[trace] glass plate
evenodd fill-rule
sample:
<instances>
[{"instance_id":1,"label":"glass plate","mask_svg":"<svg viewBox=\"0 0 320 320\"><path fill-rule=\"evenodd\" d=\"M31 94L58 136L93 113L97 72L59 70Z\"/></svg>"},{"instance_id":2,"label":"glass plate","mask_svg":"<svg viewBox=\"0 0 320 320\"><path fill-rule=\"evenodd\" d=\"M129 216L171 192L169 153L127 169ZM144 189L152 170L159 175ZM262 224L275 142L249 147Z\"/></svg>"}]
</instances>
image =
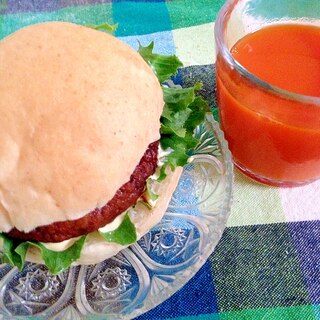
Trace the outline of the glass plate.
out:
<instances>
[{"instance_id":1,"label":"glass plate","mask_svg":"<svg viewBox=\"0 0 320 320\"><path fill-rule=\"evenodd\" d=\"M197 128L195 133L202 141L191 158L191 162L185 167L165 215L161 222L140 239L138 243L122 251L114 257L96 265L73 267L56 276L51 275L44 266L28 263L22 272L7 265L0 265L0 319L20 319L48 318L53 319L131 319L155 307L180 289L199 269L213 251L223 232L230 210L233 176L231 156L221 130L210 114L204 123Z\"/></svg>"}]
</instances>

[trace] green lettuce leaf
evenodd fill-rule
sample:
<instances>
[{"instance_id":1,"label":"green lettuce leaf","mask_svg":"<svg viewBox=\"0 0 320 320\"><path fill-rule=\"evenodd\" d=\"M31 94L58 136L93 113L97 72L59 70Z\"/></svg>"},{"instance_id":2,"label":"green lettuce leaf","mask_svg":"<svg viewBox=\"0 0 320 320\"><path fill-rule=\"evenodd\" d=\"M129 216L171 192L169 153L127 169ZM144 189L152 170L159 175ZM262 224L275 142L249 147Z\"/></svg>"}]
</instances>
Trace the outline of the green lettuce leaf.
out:
<instances>
[{"instance_id":1,"label":"green lettuce leaf","mask_svg":"<svg viewBox=\"0 0 320 320\"><path fill-rule=\"evenodd\" d=\"M172 149L172 152L168 154L164 160L164 164L161 169L160 176L158 180L161 181L166 177L165 171L168 166L173 170L178 166L183 166L187 163L189 158L200 141L194 137L194 130L204 119L206 113L211 111L208 104L202 97L196 95L196 92L201 89L201 83L196 83L194 87L182 89L183 88L163 88L165 105L164 108L164 112L161 118L161 130L160 128L161 137L160 142L162 149L167 150L168 148Z\"/></svg>"},{"instance_id":2,"label":"green lettuce leaf","mask_svg":"<svg viewBox=\"0 0 320 320\"><path fill-rule=\"evenodd\" d=\"M185 88L175 87L171 88L163 87L163 91L164 99L165 103L164 112L167 112L166 108L167 110L168 108L171 112L175 112L183 110L187 108L194 100L196 96L196 91L197 91L201 90L202 86L202 84L198 82L192 87Z\"/></svg>"},{"instance_id":3,"label":"green lettuce leaf","mask_svg":"<svg viewBox=\"0 0 320 320\"><path fill-rule=\"evenodd\" d=\"M155 193L154 192L152 188L152 184L154 180L153 179L149 177L147 180L146 185L146 191L148 196L152 201L156 201L157 200L159 196Z\"/></svg>"},{"instance_id":4,"label":"green lettuce leaf","mask_svg":"<svg viewBox=\"0 0 320 320\"><path fill-rule=\"evenodd\" d=\"M57 274L68 268L71 264L79 258L87 236L82 236L70 247L63 251L55 251L47 249L43 244L39 242L29 241L21 243L14 251L20 255L27 250L29 246L33 246L37 248L41 251L41 256L47 267L49 271L53 274Z\"/></svg>"},{"instance_id":5,"label":"green lettuce leaf","mask_svg":"<svg viewBox=\"0 0 320 320\"><path fill-rule=\"evenodd\" d=\"M29 241L21 242L11 239L4 234L0 234L0 236L3 240L3 245L2 262L18 267L20 271L23 269L25 262L25 257L29 246L33 246L41 250L41 256L49 270L53 274L59 273L64 270L70 266L72 262L76 261L79 257L86 238L86 236L83 236L72 245L72 246L65 250L60 252L50 250L46 248L43 244L39 242Z\"/></svg>"},{"instance_id":6,"label":"green lettuce leaf","mask_svg":"<svg viewBox=\"0 0 320 320\"><path fill-rule=\"evenodd\" d=\"M204 119L206 113L211 111L208 104L202 97L197 96L197 92L202 89L202 84L198 82L194 86L186 88L162 86L165 105L161 118L161 127L160 131L161 135L160 143L163 150L173 150L163 159L164 164L161 169L158 181L162 181L166 176L166 170L169 166L173 171L176 167L185 165L199 142L193 135L195 129ZM152 42L149 46L145 47L140 45L138 51L143 58L152 68L157 76L160 83L162 84L176 74L178 68L182 66L181 61L174 55L169 56L161 55L153 53L154 43Z\"/></svg>"},{"instance_id":7,"label":"green lettuce leaf","mask_svg":"<svg viewBox=\"0 0 320 320\"><path fill-rule=\"evenodd\" d=\"M183 66L182 62L174 55L167 56L153 53L154 43L155 42L151 42L147 47L142 46L139 42L139 47L138 52L142 57L151 67L161 83L169 79L173 75L175 75L179 67Z\"/></svg>"},{"instance_id":8,"label":"green lettuce leaf","mask_svg":"<svg viewBox=\"0 0 320 320\"><path fill-rule=\"evenodd\" d=\"M88 27L97 30L104 31L111 34L115 32L118 27L118 23L114 25L111 25L107 23L103 23L101 24L90 24L86 26Z\"/></svg>"},{"instance_id":9,"label":"green lettuce leaf","mask_svg":"<svg viewBox=\"0 0 320 320\"><path fill-rule=\"evenodd\" d=\"M137 237L136 230L135 226L130 219L130 218L127 212L123 220L117 229L107 232L104 233L99 231L100 235L108 242L112 242L117 243L121 245L129 245L137 241Z\"/></svg>"},{"instance_id":10,"label":"green lettuce leaf","mask_svg":"<svg viewBox=\"0 0 320 320\"><path fill-rule=\"evenodd\" d=\"M16 241L1 233L0 234L0 238L4 239L3 240L3 246L1 259L1 263L6 263L17 267L20 271L23 269L25 261L25 256L27 251L27 247L24 251L22 247L20 254L19 252L18 254L15 250L17 246L20 244Z\"/></svg>"}]
</instances>

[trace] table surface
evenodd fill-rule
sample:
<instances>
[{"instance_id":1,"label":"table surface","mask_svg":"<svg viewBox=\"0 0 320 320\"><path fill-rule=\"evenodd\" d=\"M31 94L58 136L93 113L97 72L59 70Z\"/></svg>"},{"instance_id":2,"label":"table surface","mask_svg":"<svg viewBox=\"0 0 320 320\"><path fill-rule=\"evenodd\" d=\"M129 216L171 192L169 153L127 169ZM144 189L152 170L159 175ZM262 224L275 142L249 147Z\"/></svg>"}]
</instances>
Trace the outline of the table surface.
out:
<instances>
[{"instance_id":1,"label":"table surface","mask_svg":"<svg viewBox=\"0 0 320 320\"><path fill-rule=\"evenodd\" d=\"M216 249L196 275L187 285L164 303L145 314L138 317L137 320L156 319L177 319L192 320L215 319L320 319L320 181L303 187L284 189L260 185L251 181L236 171L235 175L234 198L230 218L222 238ZM215 59L214 36L214 23L218 11L225 0L152 0L148 1L90 0L0 0L0 38L28 24L49 20L70 20L80 24L119 23L115 35L137 49L137 39L144 45L155 40L155 51L164 54L176 54L185 65L183 81L190 75L199 74L199 78L204 82L206 95L212 107L216 107L214 96L214 63Z\"/></svg>"}]
</instances>

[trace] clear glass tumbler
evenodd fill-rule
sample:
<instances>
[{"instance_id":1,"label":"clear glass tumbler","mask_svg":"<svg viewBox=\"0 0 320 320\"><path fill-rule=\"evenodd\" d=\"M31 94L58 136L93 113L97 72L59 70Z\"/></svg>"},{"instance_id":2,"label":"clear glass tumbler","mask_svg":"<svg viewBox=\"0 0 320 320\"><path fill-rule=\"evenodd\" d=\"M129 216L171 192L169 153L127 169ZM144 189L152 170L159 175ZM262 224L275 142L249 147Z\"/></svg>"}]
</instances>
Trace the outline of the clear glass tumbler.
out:
<instances>
[{"instance_id":1,"label":"clear glass tumbler","mask_svg":"<svg viewBox=\"0 0 320 320\"><path fill-rule=\"evenodd\" d=\"M228 0L219 13L215 27L215 36L217 55L216 67L217 85L217 93L221 126L228 141L235 165L248 176L263 183L280 186L294 186L308 183L320 178L320 92L315 95L306 95L286 90L260 78L248 70L235 59L232 49L242 38L263 28L278 24L311 25L320 30L320 0ZM318 80L320 84L320 40L319 46L316 50L315 57L319 63L315 71L319 74ZM265 63L264 58L258 56L256 63ZM309 47L307 41L304 46ZM282 38L286 37L285 31Z\"/></svg>"}]
</instances>

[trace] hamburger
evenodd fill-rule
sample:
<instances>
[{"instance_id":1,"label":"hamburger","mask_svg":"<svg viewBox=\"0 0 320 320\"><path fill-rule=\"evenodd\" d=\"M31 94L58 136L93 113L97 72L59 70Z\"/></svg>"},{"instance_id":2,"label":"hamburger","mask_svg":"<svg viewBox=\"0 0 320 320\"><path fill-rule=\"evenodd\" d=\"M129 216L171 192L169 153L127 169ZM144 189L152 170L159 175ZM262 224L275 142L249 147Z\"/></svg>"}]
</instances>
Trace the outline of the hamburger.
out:
<instances>
[{"instance_id":1,"label":"hamburger","mask_svg":"<svg viewBox=\"0 0 320 320\"><path fill-rule=\"evenodd\" d=\"M113 36L87 27L64 22L46 22L23 28L0 41L0 232L3 260L22 268L25 260L47 264L51 272L56 273L72 265L97 263L111 256L136 241L161 220L181 173L181 166L187 162L189 150L197 144L192 137L192 131L207 107L194 95L197 88L173 90L162 86L163 80L173 74L181 64L176 57L163 57L152 53L152 46L142 47L137 52Z\"/></svg>"}]
</instances>

